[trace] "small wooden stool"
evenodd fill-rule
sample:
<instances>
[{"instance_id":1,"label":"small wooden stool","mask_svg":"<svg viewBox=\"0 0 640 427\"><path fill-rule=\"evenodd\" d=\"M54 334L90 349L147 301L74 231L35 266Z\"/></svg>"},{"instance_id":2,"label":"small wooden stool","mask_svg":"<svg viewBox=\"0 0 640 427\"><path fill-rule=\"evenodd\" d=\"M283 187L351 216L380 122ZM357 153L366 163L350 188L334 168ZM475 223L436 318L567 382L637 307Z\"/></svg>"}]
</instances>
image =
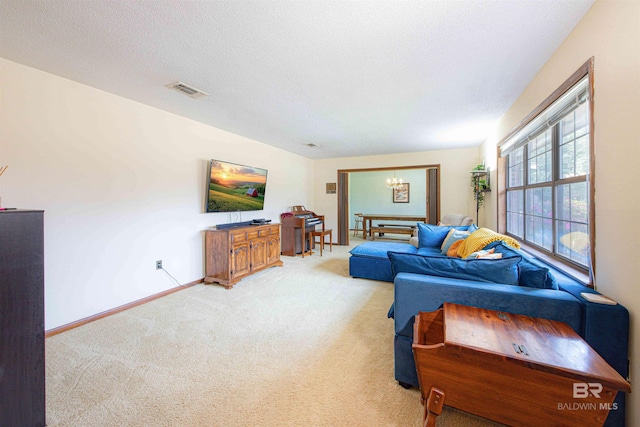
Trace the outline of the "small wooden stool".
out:
<instances>
[{"instance_id":1,"label":"small wooden stool","mask_svg":"<svg viewBox=\"0 0 640 427\"><path fill-rule=\"evenodd\" d=\"M325 229L327 230L313 231L311 233L312 237L315 241L315 237L318 236L320 237L320 254L322 257L322 252L324 247L325 241L325 237L323 236L329 236L330 251L332 251L332 229Z\"/></svg>"}]
</instances>

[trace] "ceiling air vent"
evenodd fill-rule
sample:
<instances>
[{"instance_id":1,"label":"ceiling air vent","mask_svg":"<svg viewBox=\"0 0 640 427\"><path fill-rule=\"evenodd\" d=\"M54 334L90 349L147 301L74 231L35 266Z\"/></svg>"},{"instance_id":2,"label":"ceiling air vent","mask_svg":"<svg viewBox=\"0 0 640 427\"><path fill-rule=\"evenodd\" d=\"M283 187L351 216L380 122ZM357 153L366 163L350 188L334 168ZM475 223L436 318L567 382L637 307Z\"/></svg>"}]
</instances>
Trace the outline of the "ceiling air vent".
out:
<instances>
[{"instance_id":1,"label":"ceiling air vent","mask_svg":"<svg viewBox=\"0 0 640 427\"><path fill-rule=\"evenodd\" d=\"M175 90L188 96L195 99L201 98L209 95L209 94L179 81L174 83L167 85L168 88Z\"/></svg>"}]
</instances>

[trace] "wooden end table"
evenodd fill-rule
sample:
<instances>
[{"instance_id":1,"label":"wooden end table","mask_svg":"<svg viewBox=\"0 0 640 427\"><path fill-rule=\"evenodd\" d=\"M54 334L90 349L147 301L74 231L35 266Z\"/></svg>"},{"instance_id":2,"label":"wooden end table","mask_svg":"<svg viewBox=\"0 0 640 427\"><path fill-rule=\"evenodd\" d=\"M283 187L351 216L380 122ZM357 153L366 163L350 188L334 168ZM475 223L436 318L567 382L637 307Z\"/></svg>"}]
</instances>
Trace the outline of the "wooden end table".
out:
<instances>
[{"instance_id":1,"label":"wooden end table","mask_svg":"<svg viewBox=\"0 0 640 427\"><path fill-rule=\"evenodd\" d=\"M444 303L443 308L433 312L420 312L415 319L413 349L424 408L424 426L433 426L444 404L496 421L515 426L556 426L561 425L600 426L604 423L618 391L631 392L630 384L565 323L556 321L448 303Z\"/></svg>"}]
</instances>

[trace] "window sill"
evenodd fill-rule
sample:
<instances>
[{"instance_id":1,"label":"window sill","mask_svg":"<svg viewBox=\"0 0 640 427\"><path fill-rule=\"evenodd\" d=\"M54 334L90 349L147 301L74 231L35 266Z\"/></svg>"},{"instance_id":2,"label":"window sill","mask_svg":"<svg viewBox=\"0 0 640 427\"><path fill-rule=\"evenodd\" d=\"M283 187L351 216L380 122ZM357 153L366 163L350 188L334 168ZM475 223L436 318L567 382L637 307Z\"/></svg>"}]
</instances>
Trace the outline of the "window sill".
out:
<instances>
[{"instance_id":1,"label":"window sill","mask_svg":"<svg viewBox=\"0 0 640 427\"><path fill-rule=\"evenodd\" d=\"M551 266L578 281L587 287L593 288L593 284L591 282L589 274L582 271L558 260L533 247L520 242L522 250L538 259L542 262Z\"/></svg>"}]
</instances>

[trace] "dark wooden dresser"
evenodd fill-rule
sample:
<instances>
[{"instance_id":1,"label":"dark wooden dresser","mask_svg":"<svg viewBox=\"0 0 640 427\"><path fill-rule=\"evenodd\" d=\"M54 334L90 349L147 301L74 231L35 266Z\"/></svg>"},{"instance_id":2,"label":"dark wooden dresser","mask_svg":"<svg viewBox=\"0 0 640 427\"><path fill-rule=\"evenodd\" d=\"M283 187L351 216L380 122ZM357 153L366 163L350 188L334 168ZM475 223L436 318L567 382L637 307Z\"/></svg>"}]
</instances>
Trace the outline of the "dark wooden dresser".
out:
<instances>
[{"instance_id":1,"label":"dark wooden dresser","mask_svg":"<svg viewBox=\"0 0 640 427\"><path fill-rule=\"evenodd\" d=\"M45 406L44 287L44 257L43 212L27 210L0 210L0 424L4 427L40 427L46 425Z\"/></svg>"}]
</instances>

